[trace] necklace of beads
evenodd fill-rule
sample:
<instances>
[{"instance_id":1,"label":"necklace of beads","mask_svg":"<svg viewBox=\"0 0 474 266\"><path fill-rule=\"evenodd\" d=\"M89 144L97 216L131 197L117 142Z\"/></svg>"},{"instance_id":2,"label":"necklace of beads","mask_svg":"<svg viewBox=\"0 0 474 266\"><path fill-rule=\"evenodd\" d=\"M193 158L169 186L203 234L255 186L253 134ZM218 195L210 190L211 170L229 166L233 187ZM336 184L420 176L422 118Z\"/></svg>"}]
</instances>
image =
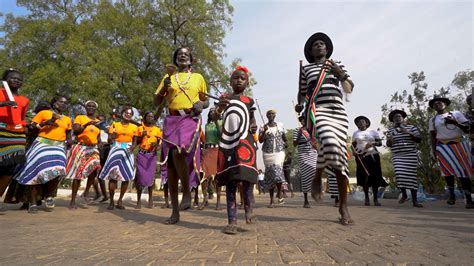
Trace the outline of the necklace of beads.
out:
<instances>
[{"instance_id":1,"label":"necklace of beads","mask_svg":"<svg viewBox=\"0 0 474 266\"><path fill-rule=\"evenodd\" d=\"M175 75L176 81L179 87L183 90L185 89L184 86L185 85L189 82L191 75L192 74L191 71L188 71L188 74L184 82L180 82L179 78L179 74L178 71Z\"/></svg>"}]
</instances>

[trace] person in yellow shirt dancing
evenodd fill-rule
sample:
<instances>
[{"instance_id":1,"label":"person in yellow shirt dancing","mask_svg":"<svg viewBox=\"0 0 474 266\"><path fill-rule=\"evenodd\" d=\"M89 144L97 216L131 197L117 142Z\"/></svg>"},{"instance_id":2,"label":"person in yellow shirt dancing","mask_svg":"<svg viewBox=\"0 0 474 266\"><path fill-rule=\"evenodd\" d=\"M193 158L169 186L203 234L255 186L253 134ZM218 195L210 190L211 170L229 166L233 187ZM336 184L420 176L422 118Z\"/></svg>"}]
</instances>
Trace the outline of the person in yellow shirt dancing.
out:
<instances>
[{"instance_id":1,"label":"person in yellow shirt dancing","mask_svg":"<svg viewBox=\"0 0 474 266\"><path fill-rule=\"evenodd\" d=\"M134 179L135 163L133 152L137 143L138 127L130 122L134 111L129 107L123 107L121 114L121 121L112 123L109 129L109 142L111 142L111 149L100 175L101 180L109 180L109 197L110 203L108 207L109 211L115 208L122 210L125 209L122 202L123 197L128 187L129 181ZM118 181L121 181L121 187L119 199L116 206L114 203L114 196Z\"/></svg>"},{"instance_id":2,"label":"person in yellow shirt dancing","mask_svg":"<svg viewBox=\"0 0 474 266\"><path fill-rule=\"evenodd\" d=\"M167 159L167 163L168 183L170 192L173 211L171 217L165 222L168 224L176 224L179 220L179 210L185 210L190 208L191 204L191 189L199 185L200 158L199 143L199 138L201 130L201 115L202 110L208 107L209 103L205 94L207 93L207 86L202 75L192 72L191 66L193 61L193 57L190 48L179 48L174 52L173 59L178 68L175 73L169 73L161 82L155 94L155 104L159 106L163 104L167 106L169 115L166 116L164 121L163 144L163 151ZM180 207L178 201L178 178L180 178L183 189L183 198Z\"/></svg>"},{"instance_id":3,"label":"person in yellow shirt dancing","mask_svg":"<svg viewBox=\"0 0 474 266\"><path fill-rule=\"evenodd\" d=\"M32 126L39 129L39 134L28 150L26 156L26 162L16 177L20 185L34 186L31 189L30 205L28 211L30 213L35 213L39 210L36 204L39 185L46 184L44 193L46 210L51 211L55 206L53 196L62 177L66 176L66 146L71 145L71 135L72 123L71 118L62 114L66 111L68 100L64 96L55 96L51 102L52 110L44 110L38 113L32 120Z\"/></svg>"},{"instance_id":4,"label":"person in yellow shirt dancing","mask_svg":"<svg viewBox=\"0 0 474 266\"><path fill-rule=\"evenodd\" d=\"M70 205L70 209L77 209L75 200L81 181L85 178L87 178L87 183L83 197L87 204L88 203L87 198L88 192L96 177L101 168L99 152L97 145L100 141L100 130L98 126L99 121L96 117L95 113L99 105L94 101L89 100L85 103L86 115L79 115L74 119L73 130L76 136L77 144L74 144L70 152L66 168L67 174L66 179L73 179L71 200Z\"/></svg>"},{"instance_id":5,"label":"person in yellow shirt dancing","mask_svg":"<svg viewBox=\"0 0 474 266\"><path fill-rule=\"evenodd\" d=\"M138 143L140 143L139 150L136 161L137 161L137 168L135 182L137 190L137 208L141 209L141 195L143 189L148 188L148 193L149 197L148 202L148 208L153 208L153 201L152 197L156 171L157 167L157 151L160 147L162 132L155 124L156 120L153 112L147 112L144 116L144 120L143 125L138 128Z\"/></svg>"}]
</instances>

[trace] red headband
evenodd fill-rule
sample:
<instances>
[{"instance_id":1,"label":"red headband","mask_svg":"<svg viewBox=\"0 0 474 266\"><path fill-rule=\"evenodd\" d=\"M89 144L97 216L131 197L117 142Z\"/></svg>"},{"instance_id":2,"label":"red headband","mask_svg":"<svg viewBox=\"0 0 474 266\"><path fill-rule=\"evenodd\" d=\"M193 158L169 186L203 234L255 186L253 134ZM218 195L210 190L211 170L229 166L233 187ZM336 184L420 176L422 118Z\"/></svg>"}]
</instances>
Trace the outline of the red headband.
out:
<instances>
[{"instance_id":1,"label":"red headband","mask_svg":"<svg viewBox=\"0 0 474 266\"><path fill-rule=\"evenodd\" d=\"M248 68L238 65L240 66L237 66L235 70L234 71L234 72L239 71L239 70L244 72L244 73L248 74L249 71Z\"/></svg>"}]
</instances>

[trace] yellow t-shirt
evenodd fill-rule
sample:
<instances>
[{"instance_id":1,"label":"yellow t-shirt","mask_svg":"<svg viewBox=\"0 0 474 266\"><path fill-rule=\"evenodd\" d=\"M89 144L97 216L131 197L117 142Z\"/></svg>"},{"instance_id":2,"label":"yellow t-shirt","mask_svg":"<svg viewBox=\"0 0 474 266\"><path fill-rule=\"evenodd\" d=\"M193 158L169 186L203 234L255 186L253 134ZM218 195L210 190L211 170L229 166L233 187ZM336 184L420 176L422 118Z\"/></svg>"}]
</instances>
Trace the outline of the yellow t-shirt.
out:
<instances>
[{"instance_id":1,"label":"yellow t-shirt","mask_svg":"<svg viewBox=\"0 0 474 266\"><path fill-rule=\"evenodd\" d=\"M66 140L66 131L72 130L72 122L70 117L64 115L60 115L62 116L54 122L58 125L56 126L50 126L48 125L41 127L40 131L38 136L46 138L53 140L62 141ZM43 110L37 114L31 121L38 124L45 121L51 119L53 115L53 111L49 110Z\"/></svg>"},{"instance_id":2,"label":"yellow t-shirt","mask_svg":"<svg viewBox=\"0 0 474 266\"><path fill-rule=\"evenodd\" d=\"M192 72L188 82L186 81L188 77L188 72L178 72L180 83L186 82L183 86L186 94L180 89L176 80L176 75L171 75L171 87L166 95L165 99L168 104L168 108L176 110L187 109L192 108L193 104L200 100L204 101L208 98L204 95L198 93L200 92L207 93L207 86L205 81L201 74ZM164 79L167 77L163 78L158 87L156 93L158 93L162 89L164 85Z\"/></svg>"},{"instance_id":3,"label":"yellow t-shirt","mask_svg":"<svg viewBox=\"0 0 474 266\"><path fill-rule=\"evenodd\" d=\"M113 122L111 127L109 129L109 133L114 133L115 131L118 135L116 139L114 140L117 142L132 142L134 136L138 136L138 127L135 125L131 123L125 126L120 122Z\"/></svg>"},{"instance_id":4,"label":"yellow t-shirt","mask_svg":"<svg viewBox=\"0 0 474 266\"><path fill-rule=\"evenodd\" d=\"M147 127L143 125L138 128L138 133L140 137L141 137L144 130L148 131L147 132L147 136L144 136L140 144L140 148L144 150L149 151L154 143L158 142L159 140L161 143L162 133L162 132L157 126Z\"/></svg>"},{"instance_id":5,"label":"yellow t-shirt","mask_svg":"<svg viewBox=\"0 0 474 266\"><path fill-rule=\"evenodd\" d=\"M92 125L90 125L85 128L83 132L77 136L77 140L82 143L89 146L98 144L98 137L100 133L100 129ZM74 124L84 125L89 122L93 120L86 115L79 115L74 119ZM100 120L94 119L94 121L98 121Z\"/></svg>"}]
</instances>

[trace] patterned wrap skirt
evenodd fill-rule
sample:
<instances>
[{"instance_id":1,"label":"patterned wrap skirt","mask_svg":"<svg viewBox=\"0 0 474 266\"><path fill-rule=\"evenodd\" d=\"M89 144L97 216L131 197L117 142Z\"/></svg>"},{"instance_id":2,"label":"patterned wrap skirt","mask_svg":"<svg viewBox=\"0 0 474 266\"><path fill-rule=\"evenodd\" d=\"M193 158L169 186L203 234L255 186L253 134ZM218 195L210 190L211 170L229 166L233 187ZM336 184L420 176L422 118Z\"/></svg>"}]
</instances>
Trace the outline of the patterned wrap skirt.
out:
<instances>
[{"instance_id":1,"label":"patterned wrap skirt","mask_svg":"<svg viewBox=\"0 0 474 266\"><path fill-rule=\"evenodd\" d=\"M112 146L108 157L101 172L99 177L104 180L128 181L133 180L135 172L135 162L134 155L127 149L133 144L130 142L115 142Z\"/></svg>"},{"instance_id":2,"label":"patterned wrap skirt","mask_svg":"<svg viewBox=\"0 0 474 266\"><path fill-rule=\"evenodd\" d=\"M13 174L13 170L16 165L22 165L25 161L25 154L26 136L24 132L14 132L1 128L0 124L0 170L6 171L6 169L10 169L8 174Z\"/></svg>"},{"instance_id":3,"label":"patterned wrap skirt","mask_svg":"<svg viewBox=\"0 0 474 266\"><path fill-rule=\"evenodd\" d=\"M29 185L44 184L53 179L58 177L63 178L66 174L66 162L67 164L65 145L64 141L57 141L39 137L37 137L28 150L26 154L26 162L15 177L19 184L24 185Z\"/></svg>"},{"instance_id":4,"label":"patterned wrap skirt","mask_svg":"<svg viewBox=\"0 0 474 266\"><path fill-rule=\"evenodd\" d=\"M66 179L73 179L82 180L89 177L93 173L96 171L99 172L101 168L100 161L100 155L97 146L87 146L79 143L72 146L71 150L69 151L69 155L66 167L67 174Z\"/></svg>"},{"instance_id":5,"label":"patterned wrap skirt","mask_svg":"<svg viewBox=\"0 0 474 266\"><path fill-rule=\"evenodd\" d=\"M436 152L442 176L453 176L461 178L468 178L472 177L474 172L471 160L469 143L466 139L461 139L458 143L458 141L447 142L449 143L438 142L436 146Z\"/></svg>"},{"instance_id":6,"label":"patterned wrap skirt","mask_svg":"<svg viewBox=\"0 0 474 266\"><path fill-rule=\"evenodd\" d=\"M286 181L284 176L283 165L285 157L285 151L273 153L263 153L263 157L265 168L265 173L264 180L265 188L270 189L279 183L282 183Z\"/></svg>"}]
</instances>

